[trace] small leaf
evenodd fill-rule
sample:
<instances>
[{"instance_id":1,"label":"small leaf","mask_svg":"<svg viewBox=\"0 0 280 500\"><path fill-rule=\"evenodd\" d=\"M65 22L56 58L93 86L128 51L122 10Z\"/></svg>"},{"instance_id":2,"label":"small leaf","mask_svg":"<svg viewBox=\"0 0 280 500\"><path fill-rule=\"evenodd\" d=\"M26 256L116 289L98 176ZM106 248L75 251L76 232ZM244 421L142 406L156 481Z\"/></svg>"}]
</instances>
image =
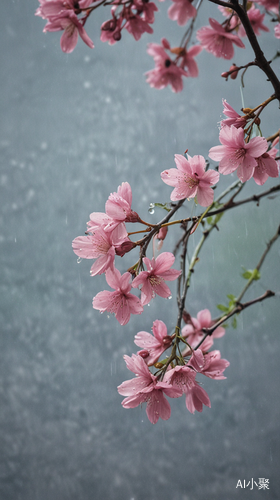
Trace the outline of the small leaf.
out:
<instances>
[{"instance_id":1,"label":"small leaf","mask_svg":"<svg viewBox=\"0 0 280 500\"><path fill-rule=\"evenodd\" d=\"M261 276L260 272L256 269L255 268L252 272L252 276L254 280L259 280Z\"/></svg>"},{"instance_id":2,"label":"small leaf","mask_svg":"<svg viewBox=\"0 0 280 500\"><path fill-rule=\"evenodd\" d=\"M218 304L217 307L218 309L224 312L228 312L228 307L221 304Z\"/></svg>"},{"instance_id":3,"label":"small leaf","mask_svg":"<svg viewBox=\"0 0 280 500\"><path fill-rule=\"evenodd\" d=\"M228 294L227 296L231 301L235 301L236 299L236 297L232 294Z\"/></svg>"},{"instance_id":4,"label":"small leaf","mask_svg":"<svg viewBox=\"0 0 280 500\"><path fill-rule=\"evenodd\" d=\"M206 220L209 225L212 223L212 216L209 216L209 218L208 216Z\"/></svg>"}]
</instances>

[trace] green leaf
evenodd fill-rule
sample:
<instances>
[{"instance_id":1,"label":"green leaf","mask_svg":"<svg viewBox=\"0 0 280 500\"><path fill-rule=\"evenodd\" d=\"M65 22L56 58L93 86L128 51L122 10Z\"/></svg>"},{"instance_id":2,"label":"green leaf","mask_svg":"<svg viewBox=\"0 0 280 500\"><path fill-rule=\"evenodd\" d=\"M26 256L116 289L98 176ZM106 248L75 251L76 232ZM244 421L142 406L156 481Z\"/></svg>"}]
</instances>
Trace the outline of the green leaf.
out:
<instances>
[{"instance_id":1,"label":"green leaf","mask_svg":"<svg viewBox=\"0 0 280 500\"><path fill-rule=\"evenodd\" d=\"M261 276L260 272L256 269L255 268L252 272L253 279L255 280L259 280Z\"/></svg>"},{"instance_id":2,"label":"green leaf","mask_svg":"<svg viewBox=\"0 0 280 500\"><path fill-rule=\"evenodd\" d=\"M251 278L252 274L249 270L247 272L246 270L243 274L242 272L242 277L247 280L249 280Z\"/></svg>"},{"instance_id":3,"label":"green leaf","mask_svg":"<svg viewBox=\"0 0 280 500\"><path fill-rule=\"evenodd\" d=\"M242 266L244 270L243 274L242 272L242 277L247 280L252 279L252 280L256 280L260 279L261 275L259 271L257 269L251 270L247 270Z\"/></svg>"},{"instance_id":4,"label":"green leaf","mask_svg":"<svg viewBox=\"0 0 280 500\"><path fill-rule=\"evenodd\" d=\"M208 216L206 220L209 225L211 225L212 221L212 216L209 216L209 218Z\"/></svg>"},{"instance_id":5,"label":"green leaf","mask_svg":"<svg viewBox=\"0 0 280 500\"><path fill-rule=\"evenodd\" d=\"M236 297L232 294L228 294L227 297L232 301L236 301Z\"/></svg>"},{"instance_id":6,"label":"green leaf","mask_svg":"<svg viewBox=\"0 0 280 500\"><path fill-rule=\"evenodd\" d=\"M221 304L218 304L217 307L218 309L224 312L228 312L229 308L228 307Z\"/></svg>"},{"instance_id":7,"label":"green leaf","mask_svg":"<svg viewBox=\"0 0 280 500\"><path fill-rule=\"evenodd\" d=\"M154 207L158 207L163 209L169 212L171 210L170 205L169 207L167 203L164 204L160 203L153 203Z\"/></svg>"}]
</instances>

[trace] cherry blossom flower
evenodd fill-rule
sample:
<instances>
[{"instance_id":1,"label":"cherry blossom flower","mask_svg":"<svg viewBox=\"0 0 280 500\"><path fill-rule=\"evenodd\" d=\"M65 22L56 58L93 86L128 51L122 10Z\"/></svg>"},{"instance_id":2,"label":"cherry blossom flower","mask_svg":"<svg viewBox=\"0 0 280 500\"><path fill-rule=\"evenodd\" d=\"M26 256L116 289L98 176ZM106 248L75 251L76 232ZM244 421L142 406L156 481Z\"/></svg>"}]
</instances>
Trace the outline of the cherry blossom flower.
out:
<instances>
[{"instance_id":1,"label":"cherry blossom flower","mask_svg":"<svg viewBox=\"0 0 280 500\"><path fill-rule=\"evenodd\" d=\"M259 9L257 9L253 3L252 4L249 10L247 10L247 14L254 32L255 32L256 35L260 35L260 30L264 31L269 32L269 28L263 24L263 21L265 17L265 13L262 14ZM240 37L246 36L246 32L242 24L241 24L239 28L238 33Z\"/></svg>"},{"instance_id":2,"label":"cherry blossom flower","mask_svg":"<svg viewBox=\"0 0 280 500\"><path fill-rule=\"evenodd\" d=\"M77 44L79 34L82 39L90 48L94 48L94 44L87 34L82 24L79 20L74 12L70 10L68 11L65 10L60 13L58 17L51 18L44 28L43 32L50 31L50 32L64 30L63 34L60 41L61 48L63 52L70 53L74 50Z\"/></svg>"},{"instance_id":3,"label":"cherry blossom flower","mask_svg":"<svg viewBox=\"0 0 280 500\"><path fill-rule=\"evenodd\" d=\"M152 35L153 31L153 30L146 21L145 21L138 15L131 15L127 20L127 21L124 27L134 38L137 41L141 38L142 34L146 32Z\"/></svg>"},{"instance_id":4,"label":"cherry blossom flower","mask_svg":"<svg viewBox=\"0 0 280 500\"><path fill-rule=\"evenodd\" d=\"M172 0L173 4L169 7L168 11L168 15L171 20L177 21L178 25L181 26L185 25L188 20L196 16L197 11L196 9L189 0Z\"/></svg>"},{"instance_id":5,"label":"cherry blossom flower","mask_svg":"<svg viewBox=\"0 0 280 500\"><path fill-rule=\"evenodd\" d=\"M194 348L197 346L204 336L203 328L208 328L212 327L214 323L211 317L211 312L207 309L199 311L196 318L190 317L189 321L182 329L181 333L182 337L186 338L187 342ZM213 343L213 338L218 338L222 337L225 333L225 329L220 326L216 328L211 336L206 338L202 345L204 351L209 349Z\"/></svg>"},{"instance_id":6,"label":"cherry blossom flower","mask_svg":"<svg viewBox=\"0 0 280 500\"><path fill-rule=\"evenodd\" d=\"M100 291L93 299L93 308L103 312L107 311L114 314L121 325L125 325L129 322L131 314L141 314L143 311L143 307L139 298L130 293L131 287L130 279L131 275L128 271L122 275L117 268L113 269L107 269L105 276L106 276L106 280L109 286L115 290L113 292L107 291Z\"/></svg>"},{"instance_id":7,"label":"cherry blossom flower","mask_svg":"<svg viewBox=\"0 0 280 500\"><path fill-rule=\"evenodd\" d=\"M100 39L103 43L108 41L109 45L113 45L114 44L121 39L121 34L122 24L123 18L121 17L116 18L115 13L117 6L113 6L111 10L112 18L112 19L104 22L101 26L101 32Z\"/></svg>"},{"instance_id":8,"label":"cherry blossom flower","mask_svg":"<svg viewBox=\"0 0 280 500\"><path fill-rule=\"evenodd\" d=\"M192 356L189 361L187 365L194 368L198 372L210 378L217 380L221 380L226 378L223 374L224 370L231 364L225 359L221 359L220 351L216 350L212 351L208 353L204 354L200 348L195 351L194 350Z\"/></svg>"},{"instance_id":9,"label":"cherry blossom flower","mask_svg":"<svg viewBox=\"0 0 280 500\"><path fill-rule=\"evenodd\" d=\"M207 51L211 53L216 57L220 58L221 57L228 60L234 56L234 51L233 44L235 44L241 48L245 48L245 46L238 36L233 34L220 24L214 19L209 18L210 26L206 26L201 28L197 31L197 38L201 43L203 47Z\"/></svg>"},{"instance_id":10,"label":"cherry blossom flower","mask_svg":"<svg viewBox=\"0 0 280 500\"><path fill-rule=\"evenodd\" d=\"M78 257L88 259L97 259L92 266L90 272L92 276L103 273L108 269L113 268L115 255L115 249L117 248L126 241L130 241L127 237L127 233L123 225L119 225L112 233L106 233L102 227L99 227L93 231L93 233L87 236L80 236L74 239L72 243L72 247L74 252Z\"/></svg>"},{"instance_id":11,"label":"cherry blossom flower","mask_svg":"<svg viewBox=\"0 0 280 500\"><path fill-rule=\"evenodd\" d=\"M204 404L210 408L211 406L210 400L206 391L195 381L196 373L190 366L184 365L179 365L167 371L164 377L163 381L170 383L173 387L178 389L182 391L186 396L186 408L192 413L194 413L196 409L198 412L202 412Z\"/></svg>"},{"instance_id":12,"label":"cherry blossom flower","mask_svg":"<svg viewBox=\"0 0 280 500\"><path fill-rule=\"evenodd\" d=\"M182 91L183 87L183 82L182 77L189 74L176 64L168 55L165 49L170 50L170 45L166 39L162 39L162 44L149 43L147 51L149 55L153 57L156 65L154 69L150 71L146 72L146 78L151 87L159 89L165 88L165 87L170 84L173 92L178 92Z\"/></svg>"},{"instance_id":13,"label":"cherry blossom flower","mask_svg":"<svg viewBox=\"0 0 280 500\"><path fill-rule=\"evenodd\" d=\"M279 175L279 163L275 159L278 152L277 148L273 147L272 148L256 159L257 160L257 164L254 170L253 178L258 185L263 185L267 181L268 177L272 177L277 178Z\"/></svg>"},{"instance_id":14,"label":"cherry blossom flower","mask_svg":"<svg viewBox=\"0 0 280 500\"><path fill-rule=\"evenodd\" d=\"M270 11L277 15L279 14L279 0L258 0L258 2L257 3L261 5L268 11Z\"/></svg>"},{"instance_id":15,"label":"cherry blossom flower","mask_svg":"<svg viewBox=\"0 0 280 500\"><path fill-rule=\"evenodd\" d=\"M172 398L180 397L182 394L182 390L172 386L168 383L158 381L158 378L151 373L142 357L133 354L131 358L125 355L124 358L128 369L137 375L136 377L130 380L124 382L117 388L120 395L127 396L122 402L123 408L134 408L144 403L147 403L146 413L151 423L153 424L157 423L158 419L168 420L170 418L171 412L170 404L165 397L164 394Z\"/></svg>"},{"instance_id":16,"label":"cherry blossom flower","mask_svg":"<svg viewBox=\"0 0 280 500\"><path fill-rule=\"evenodd\" d=\"M237 113L227 102L224 98L222 101L224 106L223 113L223 114L229 118L227 118L221 121L221 127L225 126L225 125L229 126L233 125L237 128L244 128L246 125L248 119L246 116L242 116Z\"/></svg>"},{"instance_id":17,"label":"cherry blossom flower","mask_svg":"<svg viewBox=\"0 0 280 500\"><path fill-rule=\"evenodd\" d=\"M175 260L175 256L169 252L164 252L155 259L150 260L150 259L146 257L142 258L147 268L147 271L141 271L132 282L132 287L136 288L140 286L141 288L141 301L143 305L147 305L156 294L164 298L170 297L171 291L164 281L175 281L181 273L181 271L170 269Z\"/></svg>"},{"instance_id":18,"label":"cherry blossom flower","mask_svg":"<svg viewBox=\"0 0 280 500\"><path fill-rule=\"evenodd\" d=\"M198 75L198 67L196 62L194 58L195 57L203 50L201 46L199 45L193 45L188 51L186 50L182 50L180 54L181 60L180 67L186 71L187 75L184 76L193 77L197 77Z\"/></svg>"},{"instance_id":19,"label":"cherry blossom flower","mask_svg":"<svg viewBox=\"0 0 280 500\"><path fill-rule=\"evenodd\" d=\"M139 215L135 212L131 210L132 196L132 191L130 186L128 182L123 182L118 188L117 193L111 193L105 205L106 215L111 218L111 222L108 223L105 228L105 231L109 229L111 230L115 227L121 222L139 222Z\"/></svg>"},{"instance_id":20,"label":"cherry blossom flower","mask_svg":"<svg viewBox=\"0 0 280 500\"><path fill-rule=\"evenodd\" d=\"M241 128L237 129L234 125L229 126L225 125L221 130L219 135L219 139L222 145L213 147L209 150L209 156L212 160L219 161L219 172L225 175L229 174L237 170L237 174L240 180L244 182L248 180L253 176L255 167L257 166L257 158L264 154L268 148L268 144L265 138L261 137L255 137L246 143L244 139L244 130Z\"/></svg>"},{"instance_id":21,"label":"cherry blossom flower","mask_svg":"<svg viewBox=\"0 0 280 500\"><path fill-rule=\"evenodd\" d=\"M144 356L145 362L148 366L153 365L159 358L164 351L169 348L172 342L172 338L167 334L167 328L164 322L160 320L154 321L152 331L153 331L153 335L147 332L143 331L138 332L135 337L134 341L136 345L143 348L148 354ZM137 355L141 355L141 350Z\"/></svg>"},{"instance_id":22,"label":"cherry blossom flower","mask_svg":"<svg viewBox=\"0 0 280 500\"><path fill-rule=\"evenodd\" d=\"M219 175L218 172L211 170L205 171L206 165L204 157L200 155L197 155L192 158L188 154L188 161L184 156L176 154L175 157L175 162L178 169L172 168L161 173L162 181L175 188L172 192L170 198L173 202L181 199L197 197L197 202L202 206L208 206L213 202L214 194L211 186L217 183L219 179Z\"/></svg>"}]
</instances>

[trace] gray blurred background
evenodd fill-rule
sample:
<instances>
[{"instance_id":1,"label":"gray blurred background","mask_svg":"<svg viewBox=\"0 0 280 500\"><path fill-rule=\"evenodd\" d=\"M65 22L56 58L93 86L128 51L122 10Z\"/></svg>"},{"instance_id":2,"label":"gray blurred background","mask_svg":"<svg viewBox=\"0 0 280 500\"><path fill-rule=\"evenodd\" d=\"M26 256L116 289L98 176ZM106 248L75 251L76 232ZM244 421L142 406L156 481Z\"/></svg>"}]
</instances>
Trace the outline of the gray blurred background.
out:
<instances>
[{"instance_id":1,"label":"gray blurred background","mask_svg":"<svg viewBox=\"0 0 280 500\"><path fill-rule=\"evenodd\" d=\"M76 236L83 235L91 212L103 210L108 195L124 180L132 185L133 208L145 219L155 222L163 216L158 209L152 217L148 211L150 202L168 202L171 188L162 183L159 172L175 166L173 156L188 149L190 155L203 154L206 158L210 147L219 144L217 123L222 117L222 96L238 111L242 105L238 80L226 82L217 76L233 62L220 61L203 52L197 58L200 70L200 78L186 80L182 94L173 94L169 88L157 92L145 83L144 73L155 66L146 52L146 44L166 36L173 46L179 45L183 30L166 17L167 5L160 3L152 36L144 35L138 43L126 32L119 43L112 47L99 41L100 24L109 18L109 9L99 8L85 26L96 47L92 51L80 40L71 56L60 51L60 33L43 34L44 20L33 15L39 3L35 0L2 0L0 21L1 59L1 163L0 184L1 196L0 243L1 275L0 496L0 500L177 500L279 498L279 243L274 245L262 269L262 279L253 285L243 300L258 296L269 288L276 292L275 298L250 308L239 317L237 330L229 328L225 337L216 341L215 346L231 364L223 381L203 380L203 386L208 392L213 407L193 416L186 410L184 399L171 400L172 414L170 420L153 425L148 420L144 409L124 410L116 386L133 375L126 369L122 356L137 351L132 339L139 330L150 331L154 319L164 319L170 332L176 321L176 311L174 303L157 297L141 316L133 316L128 325L121 327L115 319L92 309L92 296L107 287L103 276L90 278L90 261L77 262L70 243ZM249 204L226 214L202 251L187 302L189 313L195 317L200 309L209 308L213 317L217 316L216 303L225 303L227 292L238 295L245 283L241 277L242 267L254 268L279 222L279 195L273 200L262 199L259 207ZM255 68L245 78L244 100L246 106L254 107L272 93L270 86ZM279 128L278 107L272 103L264 117L263 133L267 136ZM236 488L238 480L247 484L253 479L258 483L260 477L269 479L269 490L264 491ZM214 6L205 3L197 27L206 24L209 16L223 19ZM240 198L262 191L279 181L271 179L262 189L252 181L246 185ZM265 34L260 37L269 59L274 55L277 45ZM234 62L242 64L254 56L238 48ZM129 254L118 262L122 273L137 259ZM237 177L233 175L222 178L217 193ZM173 250L177 231L166 242L163 250ZM189 203L181 213L187 216L199 210ZM196 231L190 249L194 248L200 233Z\"/></svg>"}]
</instances>

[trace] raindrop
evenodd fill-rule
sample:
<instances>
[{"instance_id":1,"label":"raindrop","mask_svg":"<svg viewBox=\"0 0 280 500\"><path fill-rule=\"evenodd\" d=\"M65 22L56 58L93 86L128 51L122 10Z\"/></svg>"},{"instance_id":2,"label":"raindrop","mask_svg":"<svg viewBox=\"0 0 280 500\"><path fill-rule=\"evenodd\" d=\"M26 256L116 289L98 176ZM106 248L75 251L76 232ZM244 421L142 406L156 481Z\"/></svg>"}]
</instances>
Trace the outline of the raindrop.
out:
<instances>
[{"instance_id":1,"label":"raindrop","mask_svg":"<svg viewBox=\"0 0 280 500\"><path fill-rule=\"evenodd\" d=\"M154 214L154 210L155 204L154 203L150 203L149 208L148 210L150 214Z\"/></svg>"},{"instance_id":2,"label":"raindrop","mask_svg":"<svg viewBox=\"0 0 280 500\"><path fill-rule=\"evenodd\" d=\"M82 259L81 257L78 257L77 262L78 264L81 263Z\"/></svg>"},{"instance_id":3,"label":"raindrop","mask_svg":"<svg viewBox=\"0 0 280 500\"><path fill-rule=\"evenodd\" d=\"M170 300L172 299L172 295L171 294L168 298L167 296L168 300Z\"/></svg>"}]
</instances>

